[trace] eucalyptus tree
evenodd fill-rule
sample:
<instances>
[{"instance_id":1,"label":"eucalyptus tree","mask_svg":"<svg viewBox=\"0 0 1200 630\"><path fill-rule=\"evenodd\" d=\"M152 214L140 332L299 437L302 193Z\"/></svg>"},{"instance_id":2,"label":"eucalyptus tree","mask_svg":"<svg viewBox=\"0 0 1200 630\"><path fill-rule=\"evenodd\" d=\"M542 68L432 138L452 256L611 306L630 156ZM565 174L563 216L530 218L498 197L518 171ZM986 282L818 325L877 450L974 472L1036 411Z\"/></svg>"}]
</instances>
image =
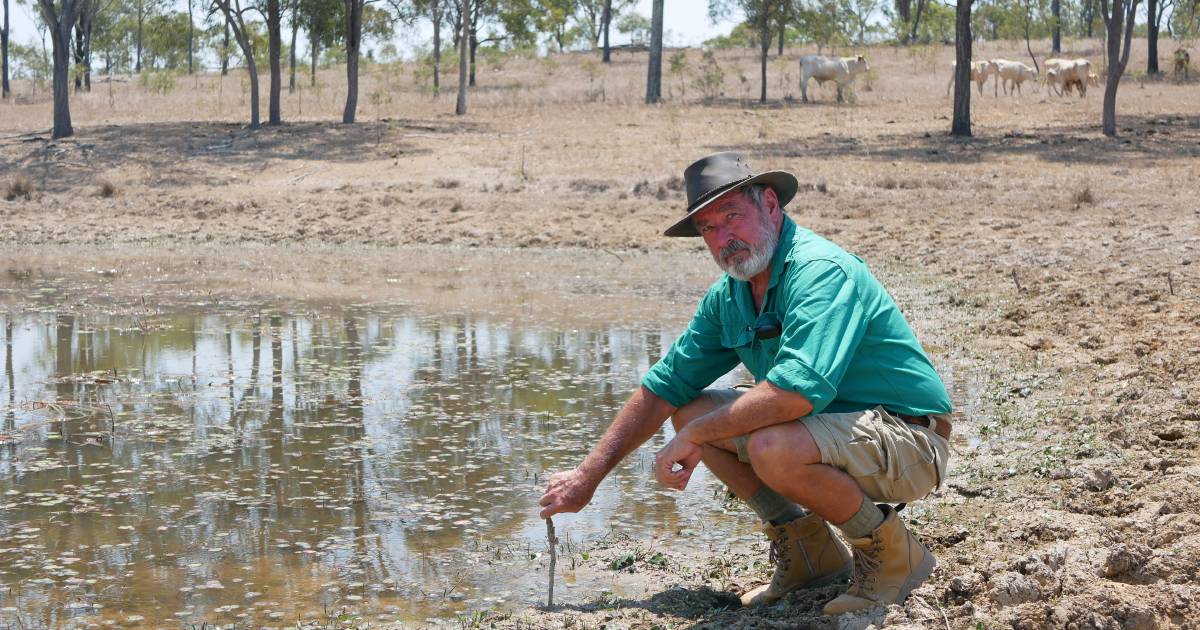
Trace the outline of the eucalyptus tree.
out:
<instances>
[{"instance_id":1,"label":"eucalyptus tree","mask_svg":"<svg viewBox=\"0 0 1200 630\"><path fill-rule=\"evenodd\" d=\"M469 30L471 21L471 0L461 0L458 39L459 72L458 81L458 88L455 111L456 115L465 115L467 110L467 77L470 34Z\"/></svg>"},{"instance_id":2,"label":"eucalyptus tree","mask_svg":"<svg viewBox=\"0 0 1200 630\"><path fill-rule=\"evenodd\" d=\"M1107 78L1104 91L1102 115L1102 131L1106 136L1113 137L1117 136L1116 119L1116 99L1119 82L1127 66L1139 0L1100 0L1100 8L1106 29Z\"/></svg>"},{"instance_id":3,"label":"eucalyptus tree","mask_svg":"<svg viewBox=\"0 0 1200 630\"><path fill-rule=\"evenodd\" d=\"M3 0L3 6L4 14L2 27L0 27L0 66L2 66L0 77L0 97L4 98L8 98L10 94L9 67L9 53L10 15L10 7L9 0Z\"/></svg>"},{"instance_id":4,"label":"eucalyptus tree","mask_svg":"<svg viewBox=\"0 0 1200 630\"><path fill-rule=\"evenodd\" d=\"M781 17L788 12L788 0L710 0L709 13L714 20L728 16L735 8L740 10L745 17L745 22L756 30L760 53L760 102L765 103L767 99L767 81L768 59L772 39L772 26L779 23Z\"/></svg>"},{"instance_id":5,"label":"eucalyptus tree","mask_svg":"<svg viewBox=\"0 0 1200 630\"><path fill-rule=\"evenodd\" d=\"M253 42L250 31L247 26L246 15L255 7L251 5L243 5L241 0L212 0L214 8L222 12L225 17L227 24L231 30L245 60L249 77L250 99L250 119L249 128L258 130L260 123L258 73Z\"/></svg>"},{"instance_id":6,"label":"eucalyptus tree","mask_svg":"<svg viewBox=\"0 0 1200 630\"><path fill-rule=\"evenodd\" d=\"M972 135L970 114L972 49L971 10L972 0L957 0L956 13L956 61L954 85L954 95L951 136L968 137Z\"/></svg>"},{"instance_id":7,"label":"eucalyptus tree","mask_svg":"<svg viewBox=\"0 0 1200 630\"><path fill-rule=\"evenodd\" d=\"M53 121L52 138L57 139L74 135L69 108L69 78L71 63L71 32L85 7L85 0L37 0L40 16L51 36L53 49Z\"/></svg>"},{"instance_id":8,"label":"eucalyptus tree","mask_svg":"<svg viewBox=\"0 0 1200 630\"><path fill-rule=\"evenodd\" d=\"M657 103L661 101L662 73L662 49L664 0L652 0L652 9L649 56L647 75L647 87L645 100L647 104Z\"/></svg>"}]
</instances>

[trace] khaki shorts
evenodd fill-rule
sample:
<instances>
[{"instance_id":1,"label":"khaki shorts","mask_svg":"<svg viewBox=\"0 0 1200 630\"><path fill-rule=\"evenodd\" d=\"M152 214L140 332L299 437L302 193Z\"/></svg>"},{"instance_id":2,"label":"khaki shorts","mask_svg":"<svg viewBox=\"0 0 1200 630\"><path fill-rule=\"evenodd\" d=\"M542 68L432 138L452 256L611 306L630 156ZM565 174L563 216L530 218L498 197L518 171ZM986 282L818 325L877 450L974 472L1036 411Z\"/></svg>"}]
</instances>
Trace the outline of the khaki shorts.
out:
<instances>
[{"instance_id":1,"label":"khaki shorts","mask_svg":"<svg viewBox=\"0 0 1200 630\"><path fill-rule=\"evenodd\" d=\"M881 407L864 411L847 413L825 413L808 416L798 420L808 428L821 454L822 463L841 469L856 481L866 495L876 502L895 503L911 502L924 497L934 489L940 487L945 475L949 452L948 441L927 427L909 424L893 416ZM734 438L739 461L751 463L747 448L748 434ZM708 390L705 394L715 394L732 401L741 393L734 390Z\"/></svg>"}]
</instances>

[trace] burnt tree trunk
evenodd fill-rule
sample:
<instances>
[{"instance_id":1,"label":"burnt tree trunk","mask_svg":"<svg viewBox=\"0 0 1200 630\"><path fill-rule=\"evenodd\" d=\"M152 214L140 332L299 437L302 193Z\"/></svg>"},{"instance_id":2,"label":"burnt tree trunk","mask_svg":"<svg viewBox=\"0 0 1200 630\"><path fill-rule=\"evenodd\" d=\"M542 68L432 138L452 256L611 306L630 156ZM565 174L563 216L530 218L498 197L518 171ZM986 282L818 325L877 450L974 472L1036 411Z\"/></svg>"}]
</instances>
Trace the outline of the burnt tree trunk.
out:
<instances>
[{"instance_id":1,"label":"burnt tree trunk","mask_svg":"<svg viewBox=\"0 0 1200 630\"><path fill-rule=\"evenodd\" d=\"M355 122L358 93L358 74L359 56L361 45L362 19L364 0L343 0L346 12L346 44L347 66L347 96L342 119L343 124L351 124Z\"/></svg>"},{"instance_id":2,"label":"burnt tree trunk","mask_svg":"<svg viewBox=\"0 0 1200 630\"><path fill-rule=\"evenodd\" d=\"M972 136L970 111L971 87L970 74L972 59L971 0L959 0L956 9L956 61L953 111L951 136L968 137Z\"/></svg>"},{"instance_id":3,"label":"burnt tree trunk","mask_svg":"<svg viewBox=\"0 0 1200 630\"><path fill-rule=\"evenodd\" d=\"M465 115L467 111L467 83L469 47L469 30L470 0L463 0L457 35L459 63L458 74L458 91L455 111L456 115Z\"/></svg>"},{"instance_id":4,"label":"burnt tree trunk","mask_svg":"<svg viewBox=\"0 0 1200 630\"><path fill-rule=\"evenodd\" d=\"M610 35L610 27L612 15L612 0L605 0L605 3L602 18L603 45L602 54L602 63L611 63Z\"/></svg>"},{"instance_id":5,"label":"burnt tree trunk","mask_svg":"<svg viewBox=\"0 0 1200 630\"><path fill-rule=\"evenodd\" d=\"M310 86L314 88L317 84L317 74L320 45L317 26L317 18L314 14L309 27L310 49L311 64L310 71Z\"/></svg>"},{"instance_id":6,"label":"burnt tree trunk","mask_svg":"<svg viewBox=\"0 0 1200 630\"><path fill-rule=\"evenodd\" d=\"M663 25L664 0L653 0L652 5L651 40L650 44L647 77L647 86L645 102L650 104L661 102L662 53Z\"/></svg>"},{"instance_id":7,"label":"burnt tree trunk","mask_svg":"<svg viewBox=\"0 0 1200 630\"><path fill-rule=\"evenodd\" d=\"M194 72L194 25L193 4L193 0L188 0L188 14L189 18L188 39L188 74L192 75Z\"/></svg>"},{"instance_id":8,"label":"burnt tree trunk","mask_svg":"<svg viewBox=\"0 0 1200 630\"><path fill-rule=\"evenodd\" d=\"M267 18L270 76L268 125L281 125L281 91L282 85L281 62L281 11L280 0L267 0L266 7Z\"/></svg>"},{"instance_id":9,"label":"burnt tree trunk","mask_svg":"<svg viewBox=\"0 0 1200 630\"><path fill-rule=\"evenodd\" d=\"M136 48L135 73L140 73L142 69L143 35L143 29L145 18L145 0L137 0Z\"/></svg>"},{"instance_id":10,"label":"burnt tree trunk","mask_svg":"<svg viewBox=\"0 0 1200 630\"><path fill-rule=\"evenodd\" d=\"M478 46L478 42L474 20L472 20L469 39L470 50L469 59L469 75L468 84L470 88L476 86L476 55Z\"/></svg>"},{"instance_id":11,"label":"burnt tree trunk","mask_svg":"<svg viewBox=\"0 0 1200 630\"><path fill-rule=\"evenodd\" d=\"M1160 72L1158 61L1158 41L1159 29L1157 17L1159 9L1158 0L1147 0L1147 48L1148 52L1147 69L1146 71L1148 75L1158 75Z\"/></svg>"},{"instance_id":12,"label":"burnt tree trunk","mask_svg":"<svg viewBox=\"0 0 1200 630\"><path fill-rule=\"evenodd\" d=\"M76 68L73 78L75 92L81 92L83 89L83 72L80 70L84 67L85 61L85 55L84 30L83 25L84 17L81 12L79 22L73 30L74 38L73 60Z\"/></svg>"},{"instance_id":13,"label":"burnt tree trunk","mask_svg":"<svg viewBox=\"0 0 1200 630\"><path fill-rule=\"evenodd\" d=\"M0 97L5 98L9 97L11 90L9 79L9 62L8 55L10 24L10 5L9 0L3 0L4 18L2 28L0 28L0 67Z\"/></svg>"},{"instance_id":14,"label":"burnt tree trunk","mask_svg":"<svg viewBox=\"0 0 1200 630\"><path fill-rule=\"evenodd\" d=\"M1051 10L1053 22L1052 39L1052 52L1056 54L1061 53L1061 0L1051 0Z\"/></svg>"},{"instance_id":15,"label":"burnt tree trunk","mask_svg":"<svg viewBox=\"0 0 1200 630\"><path fill-rule=\"evenodd\" d=\"M230 31L228 19L227 17L224 26L224 35L221 56L221 75L225 77L228 73L230 42Z\"/></svg>"}]
</instances>

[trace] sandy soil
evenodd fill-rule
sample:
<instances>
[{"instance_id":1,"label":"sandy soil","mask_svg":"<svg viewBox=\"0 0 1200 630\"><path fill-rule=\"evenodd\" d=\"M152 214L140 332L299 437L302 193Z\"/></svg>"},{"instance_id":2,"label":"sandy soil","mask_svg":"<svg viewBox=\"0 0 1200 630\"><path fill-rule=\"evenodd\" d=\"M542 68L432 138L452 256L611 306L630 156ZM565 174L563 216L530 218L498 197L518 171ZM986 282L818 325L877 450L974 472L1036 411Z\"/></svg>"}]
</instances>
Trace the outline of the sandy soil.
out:
<instances>
[{"instance_id":1,"label":"sandy soil","mask_svg":"<svg viewBox=\"0 0 1200 630\"><path fill-rule=\"evenodd\" d=\"M695 241L657 236L684 206L679 173L694 157L720 149L742 149L757 167L791 169L804 187L789 209L798 221L861 255L887 279L924 342L955 369L959 435L949 484L906 514L941 562L933 578L902 606L855 619L825 620L818 609L839 587L798 594L767 610L733 610L731 595L768 575L763 544L714 550L673 542L654 563L647 541L615 541L593 552L578 570L611 571L610 562L634 555L622 578L645 597L602 597L578 609L499 611L462 622L499 627L864 627L872 622L926 627L1117 628L1195 627L1200 614L1200 381L1200 203L1200 85L1123 80L1117 140L1099 135L1100 94L1064 99L1032 91L1013 99L986 95L975 103L976 140L950 141L945 80L952 49L867 50L876 75L849 106L835 106L827 89L810 106L782 99L763 107L740 98L756 92L754 59L745 52L723 56L727 96L701 104L685 81L667 78L676 99L656 108L637 105L642 59L623 55L613 68L592 70L583 56L485 66L475 107L464 120L443 114L451 105L404 86L378 113L388 119L346 127L309 118L255 133L242 128L233 107L203 106L213 95L201 82L164 98L172 108L108 108L104 92L83 97L75 140L45 142L46 103L10 104L0 126L0 184L27 177L31 195L0 203L4 302L27 305L34 299L11 290L32 273L103 285L111 304L129 304L147 291L160 300L264 298L400 300L550 317L573 311L580 296L613 298L585 318L683 319L714 272ZM773 67L773 97L797 93L793 50L789 61ZM156 102L122 84L115 104ZM983 55L1021 58L1015 45L984 48ZM1098 44L1079 41L1069 53L1098 58ZM333 98L326 105L302 114L332 120ZM477 270L495 270L497 282L479 281ZM178 111L196 111L195 121L173 120Z\"/></svg>"}]
</instances>

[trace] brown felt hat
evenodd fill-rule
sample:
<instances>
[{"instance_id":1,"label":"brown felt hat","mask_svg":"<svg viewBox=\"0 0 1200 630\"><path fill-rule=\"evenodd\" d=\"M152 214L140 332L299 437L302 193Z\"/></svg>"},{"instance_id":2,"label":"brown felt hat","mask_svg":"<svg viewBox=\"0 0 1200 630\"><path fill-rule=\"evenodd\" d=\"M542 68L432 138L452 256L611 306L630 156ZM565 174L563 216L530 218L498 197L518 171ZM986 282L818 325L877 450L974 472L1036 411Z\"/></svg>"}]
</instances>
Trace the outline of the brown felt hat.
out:
<instances>
[{"instance_id":1,"label":"brown felt hat","mask_svg":"<svg viewBox=\"0 0 1200 630\"><path fill-rule=\"evenodd\" d=\"M667 229L663 235L675 237L692 237L699 236L692 223L693 216L729 190L754 184L769 185L776 193L780 208L784 207L794 196L798 187L797 179L790 173L783 171L771 171L755 174L741 154L736 152L721 152L701 158L686 169L684 175L688 204L685 217Z\"/></svg>"}]
</instances>

